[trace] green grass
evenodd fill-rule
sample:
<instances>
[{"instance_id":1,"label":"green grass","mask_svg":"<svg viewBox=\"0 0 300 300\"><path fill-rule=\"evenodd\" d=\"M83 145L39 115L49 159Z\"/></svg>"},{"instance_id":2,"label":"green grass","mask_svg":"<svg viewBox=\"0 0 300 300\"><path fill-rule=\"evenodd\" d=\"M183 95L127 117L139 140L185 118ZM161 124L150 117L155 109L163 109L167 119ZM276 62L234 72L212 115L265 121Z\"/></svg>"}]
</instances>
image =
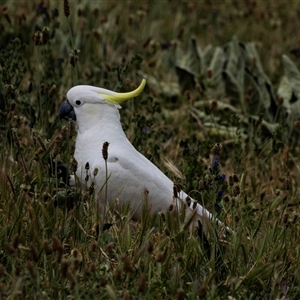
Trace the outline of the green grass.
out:
<instances>
[{"instance_id":1,"label":"green grass","mask_svg":"<svg viewBox=\"0 0 300 300\"><path fill-rule=\"evenodd\" d=\"M204 1L179 2L175 1L102 1L97 5L91 1L69 1L70 15L66 18L62 1L37 2L7 1L0 8L0 286L0 299L288 299L300 298L299 218L298 123L287 119L276 93L284 73L281 56L287 54L297 67L299 61L289 52L299 44L297 19L300 6L296 1L229 1L224 2ZM81 192L70 189L49 173L49 160L54 157L68 164L71 170L75 139L74 124L61 122L58 117L59 106L69 88L77 84L89 84L127 92L139 84L143 76L147 78L147 87L141 96L126 103L121 111L122 125L134 146L164 171L167 175L234 230L235 234L226 237L213 227L197 232L184 224L184 212L174 210L150 216L145 205L141 222L132 222L128 206L119 211L112 206L105 222L113 225L103 232L91 187ZM192 74L190 69L178 74L174 68L193 58L190 40L194 37L202 50L210 43L214 49L232 41L234 34L242 43L254 42L264 71L270 80L275 96L275 106L268 120L263 109L254 114L250 102L240 102L243 97L265 104L264 99L257 100L247 85L240 99L224 93L221 97L217 89L220 82L214 76L219 65ZM164 159L170 160L180 171L181 175L165 164ZM257 56L251 67L257 72ZM297 106L291 110L297 114ZM217 154L220 162L214 162ZM221 151L216 143L222 144Z\"/></svg>"}]
</instances>

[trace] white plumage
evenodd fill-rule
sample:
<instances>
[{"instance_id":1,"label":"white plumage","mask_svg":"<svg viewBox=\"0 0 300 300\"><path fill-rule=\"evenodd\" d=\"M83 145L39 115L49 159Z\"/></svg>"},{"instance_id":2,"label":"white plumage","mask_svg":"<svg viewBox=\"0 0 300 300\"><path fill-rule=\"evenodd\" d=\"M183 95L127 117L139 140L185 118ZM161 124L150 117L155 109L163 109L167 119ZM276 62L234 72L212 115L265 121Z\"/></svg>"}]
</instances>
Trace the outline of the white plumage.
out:
<instances>
[{"instance_id":1,"label":"white plumage","mask_svg":"<svg viewBox=\"0 0 300 300\"><path fill-rule=\"evenodd\" d=\"M82 184L85 185L86 172L85 165L89 162L89 183L95 182L95 192L99 194L101 201L100 205L103 207L105 196L105 190L104 186L106 181L105 161L102 155L103 142L109 142L107 165L108 172L107 191L107 198L108 204L116 200L122 205L129 202L134 219L139 219L142 212L142 202L146 198L151 212L167 211L171 205L186 202L187 194L183 192L179 192L180 199L175 200L173 194L173 182L151 162L134 148L127 138L122 128L118 109L121 102L139 95L144 88L146 82L143 80L140 86L135 91L128 93L117 93L104 89L91 86L81 85L71 88L67 94L67 101L62 104L59 117L76 119L77 125L77 136L74 156L78 164L77 175ZM189 208L187 205L187 215L193 214L193 207L196 211L195 218L213 219L212 214L200 205L192 201ZM97 175L93 178L93 171L97 167L99 171Z\"/></svg>"}]
</instances>

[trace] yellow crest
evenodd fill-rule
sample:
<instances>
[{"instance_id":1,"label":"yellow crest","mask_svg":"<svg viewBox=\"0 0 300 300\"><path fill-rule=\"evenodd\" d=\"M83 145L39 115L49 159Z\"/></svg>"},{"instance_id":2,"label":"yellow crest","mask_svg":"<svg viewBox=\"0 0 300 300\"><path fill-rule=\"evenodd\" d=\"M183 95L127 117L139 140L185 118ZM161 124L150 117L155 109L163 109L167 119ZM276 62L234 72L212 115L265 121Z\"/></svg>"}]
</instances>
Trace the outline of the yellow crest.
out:
<instances>
[{"instance_id":1,"label":"yellow crest","mask_svg":"<svg viewBox=\"0 0 300 300\"><path fill-rule=\"evenodd\" d=\"M127 100L135 97L139 95L143 90L146 84L146 80L144 79L143 79L139 87L133 91L125 93L121 93L107 94L100 93L100 96L104 98L108 104L119 104Z\"/></svg>"}]
</instances>

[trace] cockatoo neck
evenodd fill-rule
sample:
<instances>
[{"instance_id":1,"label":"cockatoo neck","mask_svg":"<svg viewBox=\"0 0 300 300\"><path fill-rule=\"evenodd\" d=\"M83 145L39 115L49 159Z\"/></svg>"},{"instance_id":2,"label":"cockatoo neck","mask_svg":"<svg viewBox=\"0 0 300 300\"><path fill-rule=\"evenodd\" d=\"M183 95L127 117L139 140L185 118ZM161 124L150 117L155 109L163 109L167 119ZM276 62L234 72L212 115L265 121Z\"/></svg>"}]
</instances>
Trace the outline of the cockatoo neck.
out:
<instances>
[{"instance_id":1,"label":"cockatoo neck","mask_svg":"<svg viewBox=\"0 0 300 300\"><path fill-rule=\"evenodd\" d=\"M77 120L78 135L85 135L90 133L95 134L95 136L107 137L116 136L125 136L120 121L120 115L118 110L115 106L111 105L103 104L85 104L85 107L81 107L81 110L75 111Z\"/></svg>"}]
</instances>

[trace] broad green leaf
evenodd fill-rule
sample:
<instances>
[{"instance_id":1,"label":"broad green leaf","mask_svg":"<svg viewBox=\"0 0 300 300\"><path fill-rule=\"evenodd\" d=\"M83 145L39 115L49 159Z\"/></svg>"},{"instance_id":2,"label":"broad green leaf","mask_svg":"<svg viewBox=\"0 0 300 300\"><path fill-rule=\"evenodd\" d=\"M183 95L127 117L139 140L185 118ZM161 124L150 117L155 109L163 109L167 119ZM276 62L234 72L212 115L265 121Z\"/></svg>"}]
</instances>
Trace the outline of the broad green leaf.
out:
<instances>
[{"instance_id":1,"label":"broad green leaf","mask_svg":"<svg viewBox=\"0 0 300 300\"><path fill-rule=\"evenodd\" d=\"M208 94L210 97L214 97L218 98L222 96L224 96L224 84L222 76L223 69L226 57L224 52L222 48L220 47L216 47L213 57L207 71L206 77L207 75Z\"/></svg>"},{"instance_id":2,"label":"broad green leaf","mask_svg":"<svg viewBox=\"0 0 300 300\"><path fill-rule=\"evenodd\" d=\"M298 99L300 92L300 73L298 69L288 56L284 55L282 56L282 60L284 68L285 76L290 87L296 98L297 97Z\"/></svg>"},{"instance_id":3,"label":"broad green leaf","mask_svg":"<svg viewBox=\"0 0 300 300\"><path fill-rule=\"evenodd\" d=\"M223 74L223 78L225 83L225 87L226 93L229 96L233 99L234 103L239 103L244 95L244 84L245 62L244 51L242 47L243 44L239 42L235 35L230 42L224 46L224 50L227 56L227 59Z\"/></svg>"},{"instance_id":4,"label":"broad green leaf","mask_svg":"<svg viewBox=\"0 0 300 300\"><path fill-rule=\"evenodd\" d=\"M189 71L190 70L193 74L198 75L196 74L201 74L203 70L203 66L200 50L197 45L197 42L195 38L191 38L189 42L188 51L186 59L186 65Z\"/></svg>"}]
</instances>

